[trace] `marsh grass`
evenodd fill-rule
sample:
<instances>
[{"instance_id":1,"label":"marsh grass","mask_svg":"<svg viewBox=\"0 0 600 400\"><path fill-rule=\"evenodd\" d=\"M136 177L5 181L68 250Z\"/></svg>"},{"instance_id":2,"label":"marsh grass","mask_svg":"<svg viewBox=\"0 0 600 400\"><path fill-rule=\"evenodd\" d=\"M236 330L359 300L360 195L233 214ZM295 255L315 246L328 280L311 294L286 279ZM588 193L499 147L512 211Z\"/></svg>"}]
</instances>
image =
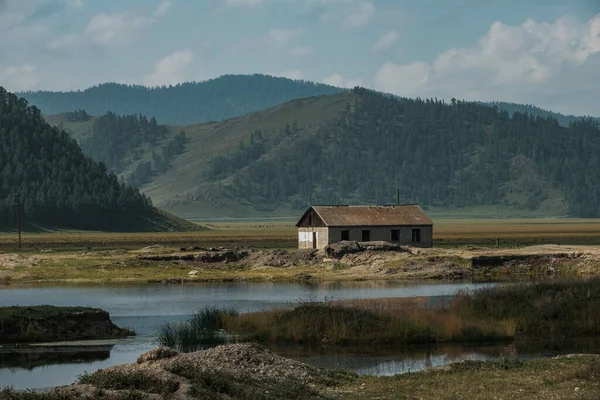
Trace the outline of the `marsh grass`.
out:
<instances>
[{"instance_id":1,"label":"marsh grass","mask_svg":"<svg viewBox=\"0 0 600 400\"><path fill-rule=\"evenodd\" d=\"M485 318L473 319L463 318L439 305L431 306L423 298L418 299L398 299L364 300L344 302L301 302L295 308L242 314L225 320L224 328L229 332L245 336L247 340L270 342L314 343L348 345L375 344L416 344L454 342L476 342L509 341L514 337L515 325L511 318L499 321Z\"/></svg>"},{"instance_id":2,"label":"marsh grass","mask_svg":"<svg viewBox=\"0 0 600 400\"><path fill-rule=\"evenodd\" d=\"M199 309L199 310L186 321L181 323L169 323L159 326L157 333L157 340L160 345L170 347L184 352L195 351L203 348L225 343L228 340L223 330L225 319L229 319L238 315L237 311L231 309L209 308Z\"/></svg>"},{"instance_id":3,"label":"marsh grass","mask_svg":"<svg viewBox=\"0 0 600 400\"><path fill-rule=\"evenodd\" d=\"M509 318L515 320L517 324L517 332L538 337L547 337L568 335L574 337L600 334L600 277L584 280L570 280L559 282L527 283L497 287L484 288L473 291L463 291L458 294L451 303L451 307L454 312L466 318L479 318L485 316L498 320Z\"/></svg>"},{"instance_id":4,"label":"marsh grass","mask_svg":"<svg viewBox=\"0 0 600 400\"><path fill-rule=\"evenodd\" d=\"M240 335L247 340L288 343L356 345L367 344L471 343L512 341L517 333L533 335L539 338L550 338L566 335L573 336L600 335L600 278L547 283L528 283L484 288L471 291L462 291L456 296L435 302L427 298L395 299L376 299L318 302L301 302L292 308L256 312L223 318L223 327L226 331Z\"/></svg>"}]
</instances>

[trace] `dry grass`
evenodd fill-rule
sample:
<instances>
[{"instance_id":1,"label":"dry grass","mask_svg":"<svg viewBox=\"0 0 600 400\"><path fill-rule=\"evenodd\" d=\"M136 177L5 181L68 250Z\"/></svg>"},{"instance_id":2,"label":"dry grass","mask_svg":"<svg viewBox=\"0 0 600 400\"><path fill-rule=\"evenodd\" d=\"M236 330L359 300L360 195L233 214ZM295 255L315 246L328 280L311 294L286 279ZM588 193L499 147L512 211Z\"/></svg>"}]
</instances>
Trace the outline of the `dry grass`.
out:
<instances>
[{"instance_id":1,"label":"dry grass","mask_svg":"<svg viewBox=\"0 0 600 400\"><path fill-rule=\"evenodd\" d=\"M596 219L481 219L474 220L466 219L444 219L434 221L434 240L439 244L447 243L452 244L465 243L494 245L497 238L501 241L501 246L514 246L515 242L530 244L556 243L563 244L586 244L597 243L600 239L600 220Z\"/></svg>"},{"instance_id":2,"label":"dry grass","mask_svg":"<svg viewBox=\"0 0 600 400\"><path fill-rule=\"evenodd\" d=\"M430 343L461 342L474 342L511 340L514 336L517 323L511 318L493 319L482 317L464 316L456 309L449 309L431 304L423 299L374 299L369 300L339 301L327 303L302 303L291 309L271 310L238 315L231 315L223 319L223 328L228 332L244 337L249 340L278 343L284 342L318 344L323 343L344 345Z\"/></svg>"},{"instance_id":3,"label":"dry grass","mask_svg":"<svg viewBox=\"0 0 600 400\"><path fill-rule=\"evenodd\" d=\"M187 233L174 232L156 233L120 233L65 231L41 233L22 233L23 249L28 250L45 247L64 248L92 247L97 248L131 248L157 244L170 246L251 245L263 247L284 248L295 248L297 244L295 220L277 220L275 221L251 221L214 222L202 224L211 230ZM547 243L570 244L592 244L600 241L600 220L584 219L491 219L487 220L459 219L442 219L434 221L434 238L436 246L468 243L472 244L495 245L496 238L500 238L502 246L513 246L517 240L521 244L542 244ZM15 233L0 234L0 250L16 250L18 241Z\"/></svg>"}]
</instances>

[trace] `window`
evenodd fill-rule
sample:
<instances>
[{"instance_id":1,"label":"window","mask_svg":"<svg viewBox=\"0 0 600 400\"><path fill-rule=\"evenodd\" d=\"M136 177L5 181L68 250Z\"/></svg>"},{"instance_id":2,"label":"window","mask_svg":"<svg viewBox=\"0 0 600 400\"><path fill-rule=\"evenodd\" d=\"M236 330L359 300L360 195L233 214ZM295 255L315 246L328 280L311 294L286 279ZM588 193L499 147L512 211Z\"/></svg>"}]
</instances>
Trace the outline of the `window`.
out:
<instances>
[{"instance_id":1,"label":"window","mask_svg":"<svg viewBox=\"0 0 600 400\"><path fill-rule=\"evenodd\" d=\"M308 218L308 225L311 226L312 226L312 215L309 215Z\"/></svg>"},{"instance_id":2,"label":"window","mask_svg":"<svg viewBox=\"0 0 600 400\"><path fill-rule=\"evenodd\" d=\"M350 240L350 231L348 230L342 230L341 233L341 239L342 241L346 241Z\"/></svg>"},{"instance_id":3,"label":"window","mask_svg":"<svg viewBox=\"0 0 600 400\"><path fill-rule=\"evenodd\" d=\"M421 240L421 230L419 229L413 229L412 232L412 242L420 242Z\"/></svg>"},{"instance_id":4,"label":"window","mask_svg":"<svg viewBox=\"0 0 600 400\"><path fill-rule=\"evenodd\" d=\"M370 241L370 230L363 230L362 233L362 241L365 242Z\"/></svg>"},{"instance_id":5,"label":"window","mask_svg":"<svg viewBox=\"0 0 600 400\"><path fill-rule=\"evenodd\" d=\"M394 242L400 241L400 230L398 229L391 229L391 241Z\"/></svg>"}]
</instances>

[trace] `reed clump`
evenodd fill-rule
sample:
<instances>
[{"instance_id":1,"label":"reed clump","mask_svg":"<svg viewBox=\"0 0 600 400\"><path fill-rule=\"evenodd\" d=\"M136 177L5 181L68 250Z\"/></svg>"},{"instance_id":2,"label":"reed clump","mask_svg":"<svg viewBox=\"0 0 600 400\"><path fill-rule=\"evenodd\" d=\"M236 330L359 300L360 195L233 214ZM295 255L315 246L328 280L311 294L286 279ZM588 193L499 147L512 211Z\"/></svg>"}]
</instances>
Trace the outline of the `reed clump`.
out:
<instances>
[{"instance_id":1,"label":"reed clump","mask_svg":"<svg viewBox=\"0 0 600 400\"><path fill-rule=\"evenodd\" d=\"M157 340L160 345L170 347L183 352L195 351L203 348L220 344L226 343L227 337L223 329L225 319L229 319L238 315L235 310L215 308L205 308L199 310L186 321L181 323L169 323L159 326L157 332Z\"/></svg>"},{"instance_id":2,"label":"reed clump","mask_svg":"<svg viewBox=\"0 0 600 400\"><path fill-rule=\"evenodd\" d=\"M197 349L197 345L218 344L226 340L225 332L248 341L279 343L294 343L330 345L463 343L512 341L517 333L530 334L550 339L559 335L579 336L600 334L600 315L596 310L600 309L600 278L559 282L506 285L461 292L455 296L436 300L424 297L416 298L369 299L344 301L300 302L293 307L242 314L229 310L209 309L201 310L189 321L183 324L169 324L161 328L158 339L162 345L186 349Z\"/></svg>"},{"instance_id":3,"label":"reed clump","mask_svg":"<svg viewBox=\"0 0 600 400\"><path fill-rule=\"evenodd\" d=\"M572 337L600 334L600 300L600 277L584 280L570 280L558 282L533 283L484 288L473 291L463 291L456 296L451 303L451 308L453 312L463 317L476 319L485 316L498 320L507 319L513 319L517 324L517 331L524 334L542 336L568 335Z\"/></svg>"}]
</instances>

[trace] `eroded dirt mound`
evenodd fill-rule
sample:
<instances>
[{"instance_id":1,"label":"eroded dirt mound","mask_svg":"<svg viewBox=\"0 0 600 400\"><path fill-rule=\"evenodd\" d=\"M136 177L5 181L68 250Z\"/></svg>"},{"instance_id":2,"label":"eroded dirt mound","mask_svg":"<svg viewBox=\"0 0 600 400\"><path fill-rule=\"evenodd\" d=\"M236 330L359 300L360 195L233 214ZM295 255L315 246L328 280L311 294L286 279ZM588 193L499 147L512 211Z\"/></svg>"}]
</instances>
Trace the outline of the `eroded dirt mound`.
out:
<instances>
[{"instance_id":1,"label":"eroded dirt mound","mask_svg":"<svg viewBox=\"0 0 600 400\"><path fill-rule=\"evenodd\" d=\"M53 389L50 394L66 399L123 399L127 398L146 399L268 399L324 399L330 388L355 380L356 375L348 372L332 371L288 359L274 354L262 346L255 344L232 344L192 353L174 355L168 358L156 359L156 350L140 356L140 363L110 367L82 377L79 383L69 386ZM160 353L165 353L164 348Z\"/></svg>"},{"instance_id":2,"label":"eroded dirt mound","mask_svg":"<svg viewBox=\"0 0 600 400\"><path fill-rule=\"evenodd\" d=\"M403 246L387 242L379 241L366 242L348 241L342 241L340 242L331 244L325 247L324 251L327 256L331 258L342 259L345 255L350 254L361 253L366 251L377 252L387 251L400 252L409 252L408 248Z\"/></svg>"},{"instance_id":3,"label":"eroded dirt mound","mask_svg":"<svg viewBox=\"0 0 600 400\"><path fill-rule=\"evenodd\" d=\"M323 255L315 250L302 250L295 252L288 252L284 250L266 250L244 249L210 249L194 253L182 253L138 256L138 259L148 261L185 261L201 263L201 264L234 263L241 266L254 267L283 267L304 266L317 264L323 260Z\"/></svg>"}]
</instances>

